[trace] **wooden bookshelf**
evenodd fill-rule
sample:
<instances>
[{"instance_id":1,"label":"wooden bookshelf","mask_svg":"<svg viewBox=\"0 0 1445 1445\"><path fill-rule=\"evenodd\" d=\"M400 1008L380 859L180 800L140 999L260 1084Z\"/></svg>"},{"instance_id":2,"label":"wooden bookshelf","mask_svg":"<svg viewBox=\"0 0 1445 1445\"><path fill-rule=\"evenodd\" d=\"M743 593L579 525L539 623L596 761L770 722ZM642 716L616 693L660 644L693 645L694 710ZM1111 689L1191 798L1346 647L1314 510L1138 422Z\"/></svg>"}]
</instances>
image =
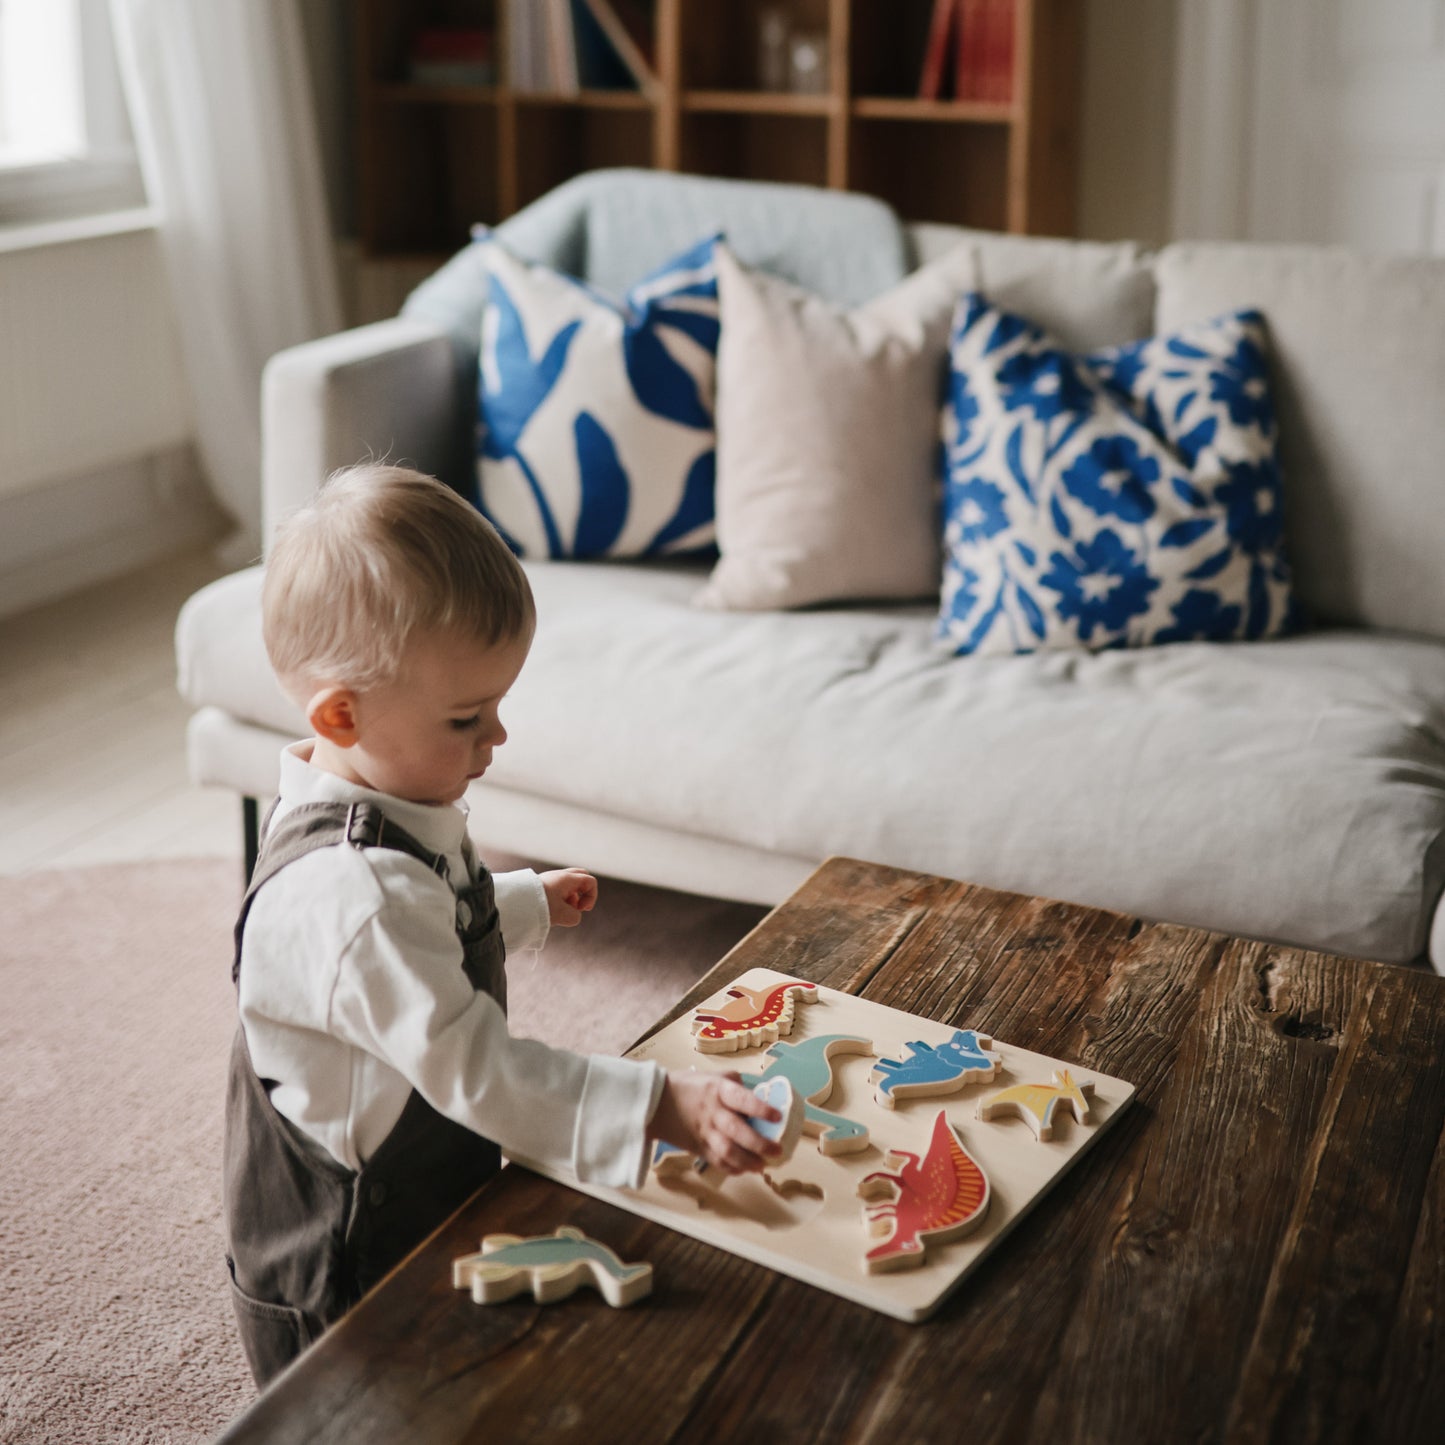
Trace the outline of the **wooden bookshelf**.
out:
<instances>
[{"instance_id":1,"label":"wooden bookshelf","mask_svg":"<svg viewBox=\"0 0 1445 1445\"><path fill-rule=\"evenodd\" d=\"M852 189L879 195L909 220L943 221L1012 231L1068 235L1073 229L1083 0L1015 0L1007 98L918 98L934 0L652 0L646 75L637 89L584 89L571 94L518 87L509 73L511 0L356 0L355 15L358 222L364 259L445 257L465 242L473 222L496 223L576 173L604 166L638 166ZM411 78L408 64L418 32L440 26L490 31L496 79L491 84L428 83ZM760 30L765 13L783 11L791 31L814 36L827 64L826 86L815 94L763 88Z\"/></svg>"}]
</instances>

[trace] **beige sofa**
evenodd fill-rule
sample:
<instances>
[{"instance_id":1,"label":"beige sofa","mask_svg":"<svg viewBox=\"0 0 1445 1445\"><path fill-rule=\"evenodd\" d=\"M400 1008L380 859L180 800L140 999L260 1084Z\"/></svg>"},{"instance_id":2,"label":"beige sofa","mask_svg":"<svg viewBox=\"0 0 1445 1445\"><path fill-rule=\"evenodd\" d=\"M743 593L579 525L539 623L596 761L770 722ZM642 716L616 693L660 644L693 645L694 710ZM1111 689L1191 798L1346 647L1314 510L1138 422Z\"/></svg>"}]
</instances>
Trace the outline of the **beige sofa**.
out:
<instances>
[{"instance_id":1,"label":"beige sofa","mask_svg":"<svg viewBox=\"0 0 1445 1445\"><path fill-rule=\"evenodd\" d=\"M1402 963L1445 957L1445 289L1445 260L1380 258L1307 247L1176 245L1149 256L1135 246L1044 240L898 223L878 202L792 188L601 172L553 194L503 228L514 249L616 288L715 225L743 256L849 303L963 239L975 245L986 292L1080 348L1121 342L1251 304L1270 324L1286 492L1286 528L1299 596L1318 624L1303 635L1269 642L976 659L940 655L928 605L835 607L766 615L707 612L690 605L706 567L684 564L528 563L540 613L537 644L508 705L510 740L472 799L473 832L483 845L706 894L765 902L780 900L825 856L841 853L1195 925ZM306 499L330 469L370 454L402 457L466 487L479 296L466 252L414 296L402 317L282 353L269 366L264 385L264 493L268 523ZM220 580L187 603L176 632L182 692L197 709L188 737L193 776L256 800L275 789L278 750L303 727L266 668L258 627L259 568Z\"/></svg>"}]
</instances>

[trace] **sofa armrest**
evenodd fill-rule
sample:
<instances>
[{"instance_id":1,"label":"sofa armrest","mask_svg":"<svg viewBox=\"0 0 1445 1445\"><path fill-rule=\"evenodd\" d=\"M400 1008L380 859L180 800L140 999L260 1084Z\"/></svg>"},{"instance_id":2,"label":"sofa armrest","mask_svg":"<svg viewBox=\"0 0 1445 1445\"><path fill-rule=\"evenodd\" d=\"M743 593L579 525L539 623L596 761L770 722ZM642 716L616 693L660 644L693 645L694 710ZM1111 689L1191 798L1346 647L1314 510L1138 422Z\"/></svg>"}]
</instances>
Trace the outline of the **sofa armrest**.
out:
<instances>
[{"instance_id":1,"label":"sofa armrest","mask_svg":"<svg viewBox=\"0 0 1445 1445\"><path fill-rule=\"evenodd\" d=\"M262 481L264 534L268 550L278 520L310 500L326 477L337 468L370 459L403 462L435 475L445 475L458 424L453 352L448 335L432 324L406 318L394 318L279 351L266 365L262 380Z\"/></svg>"}]
</instances>

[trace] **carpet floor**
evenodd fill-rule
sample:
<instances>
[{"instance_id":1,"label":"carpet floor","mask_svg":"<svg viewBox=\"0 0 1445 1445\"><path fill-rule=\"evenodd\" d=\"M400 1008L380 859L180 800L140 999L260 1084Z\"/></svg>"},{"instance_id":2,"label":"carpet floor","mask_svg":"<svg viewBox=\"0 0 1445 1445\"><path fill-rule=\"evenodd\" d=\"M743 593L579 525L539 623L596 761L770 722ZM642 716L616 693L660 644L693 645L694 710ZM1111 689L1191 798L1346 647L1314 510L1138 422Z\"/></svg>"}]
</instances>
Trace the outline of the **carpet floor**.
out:
<instances>
[{"instance_id":1,"label":"carpet floor","mask_svg":"<svg viewBox=\"0 0 1445 1445\"><path fill-rule=\"evenodd\" d=\"M230 932L240 893L235 863L199 861L121 865L0 879L0 1442L155 1445L208 1440L254 1397L226 1293L219 1197L222 1101L235 1001L229 978ZM575 931L558 930L541 954L520 956L508 966L513 1031L584 1050L619 1052L754 924L765 910L604 880L598 909Z\"/></svg>"}]
</instances>

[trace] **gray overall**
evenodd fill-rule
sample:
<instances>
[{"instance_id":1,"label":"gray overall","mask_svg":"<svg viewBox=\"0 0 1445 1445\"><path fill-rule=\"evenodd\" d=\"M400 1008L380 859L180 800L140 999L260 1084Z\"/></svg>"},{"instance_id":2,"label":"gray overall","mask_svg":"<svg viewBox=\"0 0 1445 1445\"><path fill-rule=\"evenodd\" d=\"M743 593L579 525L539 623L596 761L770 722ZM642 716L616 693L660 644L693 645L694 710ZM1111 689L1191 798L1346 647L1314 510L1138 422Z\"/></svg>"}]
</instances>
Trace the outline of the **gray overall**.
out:
<instances>
[{"instance_id":1,"label":"gray overall","mask_svg":"<svg viewBox=\"0 0 1445 1445\"><path fill-rule=\"evenodd\" d=\"M268 1099L272 1082L257 1078L242 1030L238 1027L231 1054L224 1151L224 1206L233 1302L253 1376L263 1386L499 1169L498 1145L437 1113L414 1089L396 1124L359 1173L347 1168L278 1113ZM393 848L408 853L447 879L446 858L425 848L371 804L315 803L296 807L265 833L255 871L236 924L233 981L239 983L243 932L251 904L260 888L283 867L317 847ZM468 980L505 1007L504 952L490 873L478 866L475 878L457 891L457 930Z\"/></svg>"}]
</instances>

